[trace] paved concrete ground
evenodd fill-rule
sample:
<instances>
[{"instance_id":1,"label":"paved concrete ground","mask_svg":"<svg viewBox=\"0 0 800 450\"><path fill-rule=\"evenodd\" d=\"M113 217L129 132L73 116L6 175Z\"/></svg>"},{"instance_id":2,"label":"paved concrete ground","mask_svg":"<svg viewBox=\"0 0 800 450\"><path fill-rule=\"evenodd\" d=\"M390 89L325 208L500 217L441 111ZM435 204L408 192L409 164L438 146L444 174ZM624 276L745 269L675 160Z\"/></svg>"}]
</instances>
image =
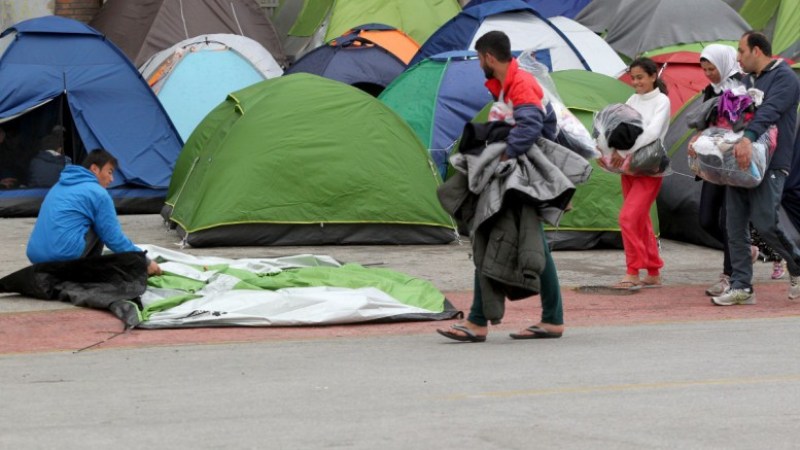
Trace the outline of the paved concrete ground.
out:
<instances>
[{"instance_id":1,"label":"paved concrete ground","mask_svg":"<svg viewBox=\"0 0 800 450\"><path fill-rule=\"evenodd\" d=\"M756 270L758 305L728 308L712 307L701 291L720 272L721 252L670 241L663 241L665 287L623 296L578 293L573 287L613 283L623 273L624 257L620 250L554 253L562 282L568 331L561 340L511 341L506 334L531 323L539 313L537 299L509 303L506 318L483 344L454 344L433 333L450 322L256 329L134 330L84 351L75 351L116 335L122 324L105 312L7 295L0 298L0 448L356 448L361 449L472 448L797 448L797 426L800 413L800 351L795 343L800 335L800 303L786 300L787 281L769 281L770 265L760 263ZM309 253L328 254L344 261L373 263L431 280L462 310L469 306L472 284L468 244L441 246L381 246L185 249L188 253L240 257ZM28 265L23 252L34 219L0 219L0 276ZM175 248L176 233L163 231L159 216L123 216L123 226L135 241Z\"/></svg>"}]
</instances>

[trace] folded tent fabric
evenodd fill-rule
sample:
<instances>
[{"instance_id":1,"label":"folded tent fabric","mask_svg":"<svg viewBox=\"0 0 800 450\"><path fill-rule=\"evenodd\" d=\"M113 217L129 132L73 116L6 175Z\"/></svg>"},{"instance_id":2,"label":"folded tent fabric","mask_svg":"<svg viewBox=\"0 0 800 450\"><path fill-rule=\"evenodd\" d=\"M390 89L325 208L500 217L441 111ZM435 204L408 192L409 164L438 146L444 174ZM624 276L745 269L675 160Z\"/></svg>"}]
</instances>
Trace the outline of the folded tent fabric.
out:
<instances>
[{"instance_id":1,"label":"folded tent fabric","mask_svg":"<svg viewBox=\"0 0 800 450\"><path fill-rule=\"evenodd\" d=\"M74 305L109 310L129 328L163 328L213 326L280 326L346 323L450 319L460 314L432 283L388 269L363 267L357 264L343 264L325 255L297 255L278 258L233 259L205 256L198 257L149 245L142 245L150 257L159 261L164 272L163 276L147 278L144 253L121 253L56 263L35 264L0 279L0 292L14 292L40 299L67 301Z\"/></svg>"}]
</instances>

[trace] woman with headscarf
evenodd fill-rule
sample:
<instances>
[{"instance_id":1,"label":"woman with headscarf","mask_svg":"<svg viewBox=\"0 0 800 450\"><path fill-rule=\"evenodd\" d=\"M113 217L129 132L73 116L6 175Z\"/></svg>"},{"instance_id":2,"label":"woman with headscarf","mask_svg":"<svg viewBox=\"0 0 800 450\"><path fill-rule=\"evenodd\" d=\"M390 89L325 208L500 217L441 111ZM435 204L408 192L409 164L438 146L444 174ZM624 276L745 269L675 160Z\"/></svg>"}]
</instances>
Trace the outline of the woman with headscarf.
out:
<instances>
[{"instance_id":1,"label":"woman with headscarf","mask_svg":"<svg viewBox=\"0 0 800 450\"><path fill-rule=\"evenodd\" d=\"M717 296L726 292L730 286L730 276L732 272L725 223L726 218L724 197L727 187L703 181L699 206L699 220L701 228L709 234L722 242L724 255L723 268L719 281L705 291L708 296ZM720 95L724 90L733 88L741 84L742 77L737 60L736 50L729 46L718 44L710 44L701 51L700 63L705 75L710 82L703 91L703 103ZM692 140L689 146L691 152L691 144L694 140Z\"/></svg>"}]
</instances>

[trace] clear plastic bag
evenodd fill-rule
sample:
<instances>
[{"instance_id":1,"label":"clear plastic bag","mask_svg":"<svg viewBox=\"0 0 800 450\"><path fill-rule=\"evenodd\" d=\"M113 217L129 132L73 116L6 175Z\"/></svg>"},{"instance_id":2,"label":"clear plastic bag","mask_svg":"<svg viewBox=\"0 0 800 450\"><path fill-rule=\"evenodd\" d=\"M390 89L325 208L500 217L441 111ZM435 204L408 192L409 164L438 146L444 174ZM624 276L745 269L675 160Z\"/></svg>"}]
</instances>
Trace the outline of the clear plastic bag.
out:
<instances>
[{"instance_id":1,"label":"clear plastic bag","mask_svg":"<svg viewBox=\"0 0 800 450\"><path fill-rule=\"evenodd\" d=\"M773 126L752 145L752 153L750 166L744 170L740 168L734 154L734 147L742 138L743 132L734 132L728 129L716 127L711 127L702 131L692 146L696 156L688 155L688 164L693 173L711 183L746 188L752 188L760 185L766 170L767 154L775 145L777 134L776 128Z\"/></svg>"},{"instance_id":2,"label":"clear plastic bag","mask_svg":"<svg viewBox=\"0 0 800 450\"><path fill-rule=\"evenodd\" d=\"M555 114L558 128L558 142L586 159L593 159L598 158L602 155L596 150L594 141L590 133L580 121L565 105L559 94L546 65L535 60L535 52L531 50L525 50L517 59L520 68L532 74L537 80L544 92L544 107L548 104L552 107Z\"/></svg>"}]
</instances>

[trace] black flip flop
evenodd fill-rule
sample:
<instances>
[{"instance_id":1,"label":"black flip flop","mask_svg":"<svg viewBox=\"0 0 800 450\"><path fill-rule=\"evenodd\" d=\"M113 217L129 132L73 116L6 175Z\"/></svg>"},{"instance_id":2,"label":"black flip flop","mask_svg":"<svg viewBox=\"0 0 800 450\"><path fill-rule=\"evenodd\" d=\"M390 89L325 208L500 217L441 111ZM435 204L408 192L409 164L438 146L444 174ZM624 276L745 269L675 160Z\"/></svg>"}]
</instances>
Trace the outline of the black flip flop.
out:
<instances>
[{"instance_id":1,"label":"black flip flop","mask_svg":"<svg viewBox=\"0 0 800 450\"><path fill-rule=\"evenodd\" d=\"M466 327L458 324L455 324L451 326L452 329L464 332L467 335L462 335L453 333L448 330L436 329L437 333L448 338L461 342L470 342L474 343L486 341L486 336L480 336L476 335L473 331Z\"/></svg>"},{"instance_id":2,"label":"black flip flop","mask_svg":"<svg viewBox=\"0 0 800 450\"><path fill-rule=\"evenodd\" d=\"M531 334L526 334L512 333L511 332L509 336L513 339L521 340L528 339L545 339L560 338L563 333L557 333L548 331L538 326L534 325L525 329L531 332Z\"/></svg>"}]
</instances>

